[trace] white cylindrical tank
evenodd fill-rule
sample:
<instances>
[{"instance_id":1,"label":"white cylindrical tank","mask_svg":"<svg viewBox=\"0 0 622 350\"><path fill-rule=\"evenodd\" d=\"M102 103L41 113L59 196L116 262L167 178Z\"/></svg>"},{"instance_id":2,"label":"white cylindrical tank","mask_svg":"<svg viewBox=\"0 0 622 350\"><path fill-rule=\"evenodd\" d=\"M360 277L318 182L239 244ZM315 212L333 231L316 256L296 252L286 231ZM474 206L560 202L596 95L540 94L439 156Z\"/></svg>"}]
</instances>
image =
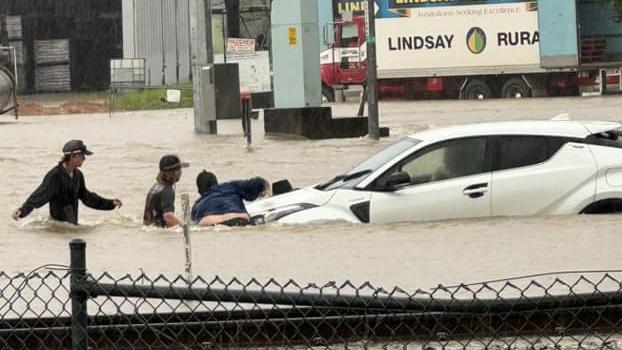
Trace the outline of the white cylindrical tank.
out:
<instances>
[{"instance_id":1,"label":"white cylindrical tank","mask_svg":"<svg viewBox=\"0 0 622 350\"><path fill-rule=\"evenodd\" d=\"M8 109L9 104L12 100L14 92L15 86L15 79L13 73L9 69L0 66L0 111L4 111Z\"/></svg>"}]
</instances>

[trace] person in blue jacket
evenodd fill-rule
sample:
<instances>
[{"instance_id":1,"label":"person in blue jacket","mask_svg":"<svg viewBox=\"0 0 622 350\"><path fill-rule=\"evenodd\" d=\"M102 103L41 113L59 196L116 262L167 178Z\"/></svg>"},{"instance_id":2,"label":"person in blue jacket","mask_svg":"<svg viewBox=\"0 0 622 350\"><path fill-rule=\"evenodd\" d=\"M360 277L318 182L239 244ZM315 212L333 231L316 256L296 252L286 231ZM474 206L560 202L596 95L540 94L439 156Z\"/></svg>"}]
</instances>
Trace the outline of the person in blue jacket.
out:
<instances>
[{"instance_id":1,"label":"person in blue jacket","mask_svg":"<svg viewBox=\"0 0 622 350\"><path fill-rule=\"evenodd\" d=\"M200 198L194 203L191 214L192 220L200 225L213 225L244 226L252 223L243 201L253 201L258 198L270 195L270 183L261 177L255 177L248 180L244 180L232 181L220 184L214 174L203 170L197 177L196 181Z\"/></svg>"}]
</instances>

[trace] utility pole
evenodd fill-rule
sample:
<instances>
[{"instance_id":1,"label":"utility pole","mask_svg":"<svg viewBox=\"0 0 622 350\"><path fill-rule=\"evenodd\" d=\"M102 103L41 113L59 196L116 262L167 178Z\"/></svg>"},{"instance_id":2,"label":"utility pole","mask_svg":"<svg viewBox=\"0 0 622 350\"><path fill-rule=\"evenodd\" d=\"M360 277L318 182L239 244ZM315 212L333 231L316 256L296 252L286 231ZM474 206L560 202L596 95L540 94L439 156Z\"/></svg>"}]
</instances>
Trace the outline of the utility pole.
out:
<instances>
[{"instance_id":1,"label":"utility pole","mask_svg":"<svg viewBox=\"0 0 622 350\"><path fill-rule=\"evenodd\" d=\"M215 93L215 89L214 54L213 46L212 23L212 11L211 0L204 0L205 28L205 32L207 52L207 71L205 68L201 71L208 76L202 76L201 79L206 86L204 87L205 109L208 126L208 134L217 134L216 100Z\"/></svg>"},{"instance_id":2,"label":"utility pole","mask_svg":"<svg viewBox=\"0 0 622 350\"><path fill-rule=\"evenodd\" d=\"M376 47L375 26L375 0L368 0L367 15L367 36L366 40L367 52L367 61L368 65L367 70L367 84L368 110L369 114L368 119L368 137L375 140L378 140L380 135L379 130L379 117L378 100L377 77Z\"/></svg>"},{"instance_id":3,"label":"utility pole","mask_svg":"<svg viewBox=\"0 0 622 350\"><path fill-rule=\"evenodd\" d=\"M229 38L240 38L240 0L226 0L225 3L226 10L227 36Z\"/></svg>"},{"instance_id":4,"label":"utility pole","mask_svg":"<svg viewBox=\"0 0 622 350\"><path fill-rule=\"evenodd\" d=\"M203 85L201 82L201 68L207 64L207 53L205 33L204 27L205 21L202 14L204 14L203 7L203 0L189 0L190 27L191 37L191 50L193 97L193 105L195 133L207 133L207 128L204 124L203 119L205 109L203 103Z\"/></svg>"},{"instance_id":5,"label":"utility pole","mask_svg":"<svg viewBox=\"0 0 622 350\"><path fill-rule=\"evenodd\" d=\"M203 0L204 2L205 29L206 44L207 50L207 64L211 66L214 62L213 44L212 35L212 11L211 0Z\"/></svg>"},{"instance_id":6,"label":"utility pole","mask_svg":"<svg viewBox=\"0 0 622 350\"><path fill-rule=\"evenodd\" d=\"M190 0L190 18L192 50L191 55L192 59L193 103L195 132L199 134L217 134L217 126L215 108L215 96L213 66L214 57L213 52L211 22L211 0Z\"/></svg>"}]
</instances>

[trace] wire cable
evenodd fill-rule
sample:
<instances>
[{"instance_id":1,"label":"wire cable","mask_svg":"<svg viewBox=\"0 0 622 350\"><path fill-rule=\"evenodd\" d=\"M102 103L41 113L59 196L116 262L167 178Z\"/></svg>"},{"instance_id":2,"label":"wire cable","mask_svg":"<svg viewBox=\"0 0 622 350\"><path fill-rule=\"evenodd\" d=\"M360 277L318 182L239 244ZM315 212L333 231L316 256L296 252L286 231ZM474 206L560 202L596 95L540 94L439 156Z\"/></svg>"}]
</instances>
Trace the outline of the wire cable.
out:
<instances>
[{"instance_id":1,"label":"wire cable","mask_svg":"<svg viewBox=\"0 0 622 350\"><path fill-rule=\"evenodd\" d=\"M469 286L486 284L519 280L531 278L551 276L559 275L580 274L607 273L622 273L622 270L569 270L565 271L557 271L542 273L525 275L507 278L497 279L479 282L475 282L471 283L448 286L439 285L439 287L430 288L431 289L437 289L440 287L445 288L455 288Z\"/></svg>"}]
</instances>

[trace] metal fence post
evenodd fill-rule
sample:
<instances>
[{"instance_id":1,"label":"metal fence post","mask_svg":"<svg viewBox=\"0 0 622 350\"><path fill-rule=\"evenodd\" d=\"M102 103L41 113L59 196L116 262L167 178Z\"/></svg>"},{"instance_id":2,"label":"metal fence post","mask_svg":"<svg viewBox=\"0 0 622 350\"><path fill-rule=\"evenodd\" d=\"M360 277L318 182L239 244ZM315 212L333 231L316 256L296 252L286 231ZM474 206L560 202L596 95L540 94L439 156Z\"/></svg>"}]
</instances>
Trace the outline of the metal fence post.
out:
<instances>
[{"instance_id":1,"label":"metal fence post","mask_svg":"<svg viewBox=\"0 0 622 350\"><path fill-rule=\"evenodd\" d=\"M242 119L244 132L244 136L246 137L247 144L247 148L250 149L252 144L252 127L251 123L252 109L252 101L250 93L249 95L244 94L242 97Z\"/></svg>"},{"instance_id":2,"label":"metal fence post","mask_svg":"<svg viewBox=\"0 0 622 350\"><path fill-rule=\"evenodd\" d=\"M187 282L190 286L192 279L192 251L190 231L190 215L189 194L182 194L183 222L183 229L185 252L185 270Z\"/></svg>"},{"instance_id":3,"label":"metal fence post","mask_svg":"<svg viewBox=\"0 0 622 350\"><path fill-rule=\"evenodd\" d=\"M70 265L71 273L70 284L72 311L71 319L72 319L71 331L72 337L72 350L87 350L88 345L87 330L88 315L87 312L87 294L83 288L86 277L86 242L81 239L74 239L69 243L70 249Z\"/></svg>"}]
</instances>

